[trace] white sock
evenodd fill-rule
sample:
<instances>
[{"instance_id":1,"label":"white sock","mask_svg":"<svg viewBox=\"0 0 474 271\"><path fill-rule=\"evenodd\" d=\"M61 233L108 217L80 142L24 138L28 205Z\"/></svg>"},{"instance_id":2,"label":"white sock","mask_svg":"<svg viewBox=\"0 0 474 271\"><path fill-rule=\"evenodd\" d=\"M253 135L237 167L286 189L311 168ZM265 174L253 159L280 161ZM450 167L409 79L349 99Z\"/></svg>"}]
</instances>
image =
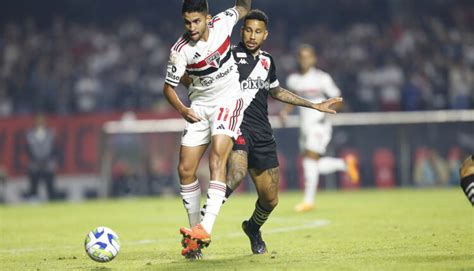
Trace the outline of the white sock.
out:
<instances>
[{"instance_id":1,"label":"white sock","mask_svg":"<svg viewBox=\"0 0 474 271\"><path fill-rule=\"evenodd\" d=\"M313 204L318 185L319 177L318 161L314 159L306 158L307 157L303 158L303 168L305 180L304 201L306 203Z\"/></svg>"},{"instance_id":2,"label":"white sock","mask_svg":"<svg viewBox=\"0 0 474 271\"><path fill-rule=\"evenodd\" d=\"M206 231L211 234L212 229L218 214L225 198L226 192L226 185L224 182L214 181L210 181L207 195L207 199L205 211L205 214L202 220L201 224Z\"/></svg>"},{"instance_id":3,"label":"white sock","mask_svg":"<svg viewBox=\"0 0 474 271\"><path fill-rule=\"evenodd\" d=\"M346 171L346 164L344 160L340 158L327 157L323 157L319 159L318 163L319 173L324 175L336 172L337 171Z\"/></svg>"},{"instance_id":4,"label":"white sock","mask_svg":"<svg viewBox=\"0 0 474 271\"><path fill-rule=\"evenodd\" d=\"M196 225L200 223L200 203L201 191L198 179L192 183L187 185L180 185L180 193L182 197L184 206L186 210L188 215L189 223L190 227L194 227Z\"/></svg>"}]
</instances>

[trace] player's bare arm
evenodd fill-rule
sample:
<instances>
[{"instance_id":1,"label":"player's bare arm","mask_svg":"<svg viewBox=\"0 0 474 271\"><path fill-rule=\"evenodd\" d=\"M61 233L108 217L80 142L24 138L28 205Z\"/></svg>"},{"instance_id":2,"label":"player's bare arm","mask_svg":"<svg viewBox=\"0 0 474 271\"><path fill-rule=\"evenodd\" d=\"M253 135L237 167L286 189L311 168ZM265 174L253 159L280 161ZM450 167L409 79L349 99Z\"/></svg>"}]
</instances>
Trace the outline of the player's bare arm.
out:
<instances>
[{"instance_id":1,"label":"player's bare arm","mask_svg":"<svg viewBox=\"0 0 474 271\"><path fill-rule=\"evenodd\" d=\"M326 113L334 114L337 112L332 108L331 107L342 103L342 97L337 97L329 99L320 103L314 103L295 94L288 90L279 86L274 88L270 89L270 95L275 99L293 106L300 106L310 108ZM286 113L290 113L289 109Z\"/></svg>"},{"instance_id":2,"label":"player's bare arm","mask_svg":"<svg viewBox=\"0 0 474 271\"><path fill-rule=\"evenodd\" d=\"M236 0L235 8L236 8L239 14L239 20L243 18L243 17L247 15L251 8L251 4L252 0Z\"/></svg>"},{"instance_id":3,"label":"player's bare arm","mask_svg":"<svg viewBox=\"0 0 474 271\"><path fill-rule=\"evenodd\" d=\"M197 115L195 113L192 109L184 105L179 98L174 87L166 83L165 83L163 88L163 92L166 98L171 105L182 115L185 120L191 123L198 122L202 119Z\"/></svg>"}]
</instances>

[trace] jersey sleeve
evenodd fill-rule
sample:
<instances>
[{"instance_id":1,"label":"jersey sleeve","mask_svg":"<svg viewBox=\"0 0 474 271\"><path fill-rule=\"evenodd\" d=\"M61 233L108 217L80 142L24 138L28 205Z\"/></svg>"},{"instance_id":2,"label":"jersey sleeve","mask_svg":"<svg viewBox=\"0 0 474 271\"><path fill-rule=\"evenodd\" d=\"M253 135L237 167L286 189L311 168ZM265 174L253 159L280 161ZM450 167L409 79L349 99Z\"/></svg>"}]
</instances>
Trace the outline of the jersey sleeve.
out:
<instances>
[{"instance_id":1,"label":"jersey sleeve","mask_svg":"<svg viewBox=\"0 0 474 271\"><path fill-rule=\"evenodd\" d=\"M239 15L237 9L234 7L226 10L218 14L212 18L211 25L214 26L218 27L223 30L221 31L226 31L229 35L230 36L232 32L233 27L236 25L239 19Z\"/></svg>"},{"instance_id":2,"label":"jersey sleeve","mask_svg":"<svg viewBox=\"0 0 474 271\"><path fill-rule=\"evenodd\" d=\"M186 70L186 61L185 57L182 53L172 49L170 53L170 55L167 67L167 71L165 79L165 82L170 85L174 87L176 87L179 83L181 78L184 74Z\"/></svg>"},{"instance_id":3,"label":"jersey sleeve","mask_svg":"<svg viewBox=\"0 0 474 271\"><path fill-rule=\"evenodd\" d=\"M326 95L331 98L341 96L341 92L340 90L335 83L332 77L328 74L327 73L326 84L326 85L324 89Z\"/></svg>"},{"instance_id":4,"label":"jersey sleeve","mask_svg":"<svg viewBox=\"0 0 474 271\"><path fill-rule=\"evenodd\" d=\"M279 86L280 85L276 74L276 66L273 57L271 57L271 63L269 73L270 84L270 88L274 88Z\"/></svg>"}]
</instances>

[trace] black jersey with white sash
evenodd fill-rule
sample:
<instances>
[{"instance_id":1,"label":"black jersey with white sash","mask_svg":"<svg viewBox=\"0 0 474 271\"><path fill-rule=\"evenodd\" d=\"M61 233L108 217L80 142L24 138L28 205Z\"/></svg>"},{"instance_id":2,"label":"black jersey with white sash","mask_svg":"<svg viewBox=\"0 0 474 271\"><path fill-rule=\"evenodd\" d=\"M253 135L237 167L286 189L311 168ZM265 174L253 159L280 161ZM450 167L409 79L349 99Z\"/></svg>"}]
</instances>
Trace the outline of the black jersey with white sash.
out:
<instances>
[{"instance_id":1,"label":"black jersey with white sash","mask_svg":"<svg viewBox=\"0 0 474 271\"><path fill-rule=\"evenodd\" d=\"M271 126L268 117L268 105L267 100L270 88L279 87L279 82L276 76L276 68L272 57L269 53L262 51L255 57L247 51L242 43L240 43L232 48L232 52L236 63L238 67L240 84L245 96L249 99L254 98L245 111L241 129L243 133L247 132L257 139L267 140L273 137Z\"/></svg>"}]
</instances>

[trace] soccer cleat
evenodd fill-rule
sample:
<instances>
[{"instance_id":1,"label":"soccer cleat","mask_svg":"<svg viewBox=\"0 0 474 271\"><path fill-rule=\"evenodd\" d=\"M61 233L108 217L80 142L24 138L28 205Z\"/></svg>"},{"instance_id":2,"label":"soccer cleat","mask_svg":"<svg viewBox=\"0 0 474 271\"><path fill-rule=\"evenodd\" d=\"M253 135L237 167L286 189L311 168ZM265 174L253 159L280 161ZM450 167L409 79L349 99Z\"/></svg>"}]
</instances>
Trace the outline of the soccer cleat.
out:
<instances>
[{"instance_id":1,"label":"soccer cleat","mask_svg":"<svg viewBox=\"0 0 474 271\"><path fill-rule=\"evenodd\" d=\"M302 203L297 204L295 207L295 211L298 212L306 212L310 211L314 209L314 204L302 202Z\"/></svg>"},{"instance_id":2,"label":"soccer cleat","mask_svg":"<svg viewBox=\"0 0 474 271\"><path fill-rule=\"evenodd\" d=\"M181 253L186 259L193 260L201 259L203 256L201 249L198 243L195 241L188 238L183 238L181 242L183 249Z\"/></svg>"},{"instance_id":3,"label":"soccer cleat","mask_svg":"<svg viewBox=\"0 0 474 271\"><path fill-rule=\"evenodd\" d=\"M208 247L211 241L211 237L210 236L202 226L203 225L199 224L194 227L190 229L189 228L181 227L180 229L180 233L184 236L182 237L187 238L196 241L200 248Z\"/></svg>"},{"instance_id":4,"label":"soccer cleat","mask_svg":"<svg viewBox=\"0 0 474 271\"><path fill-rule=\"evenodd\" d=\"M357 157L351 154L350 154L345 158L347 167L347 173L351 179L351 182L354 184L358 184L360 180L360 175L358 165L358 161Z\"/></svg>"},{"instance_id":5,"label":"soccer cleat","mask_svg":"<svg viewBox=\"0 0 474 271\"><path fill-rule=\"evenodd\" d=\"M251 247L253 254L262 254L267 253L267 250L265 242L263 241L261 236L261 232L259 231L254 232L249 229L248 225L249 221L245 220L242 224L242 228L245 233L248 237L250 241Z\"/></svg>"}]
</instances>

